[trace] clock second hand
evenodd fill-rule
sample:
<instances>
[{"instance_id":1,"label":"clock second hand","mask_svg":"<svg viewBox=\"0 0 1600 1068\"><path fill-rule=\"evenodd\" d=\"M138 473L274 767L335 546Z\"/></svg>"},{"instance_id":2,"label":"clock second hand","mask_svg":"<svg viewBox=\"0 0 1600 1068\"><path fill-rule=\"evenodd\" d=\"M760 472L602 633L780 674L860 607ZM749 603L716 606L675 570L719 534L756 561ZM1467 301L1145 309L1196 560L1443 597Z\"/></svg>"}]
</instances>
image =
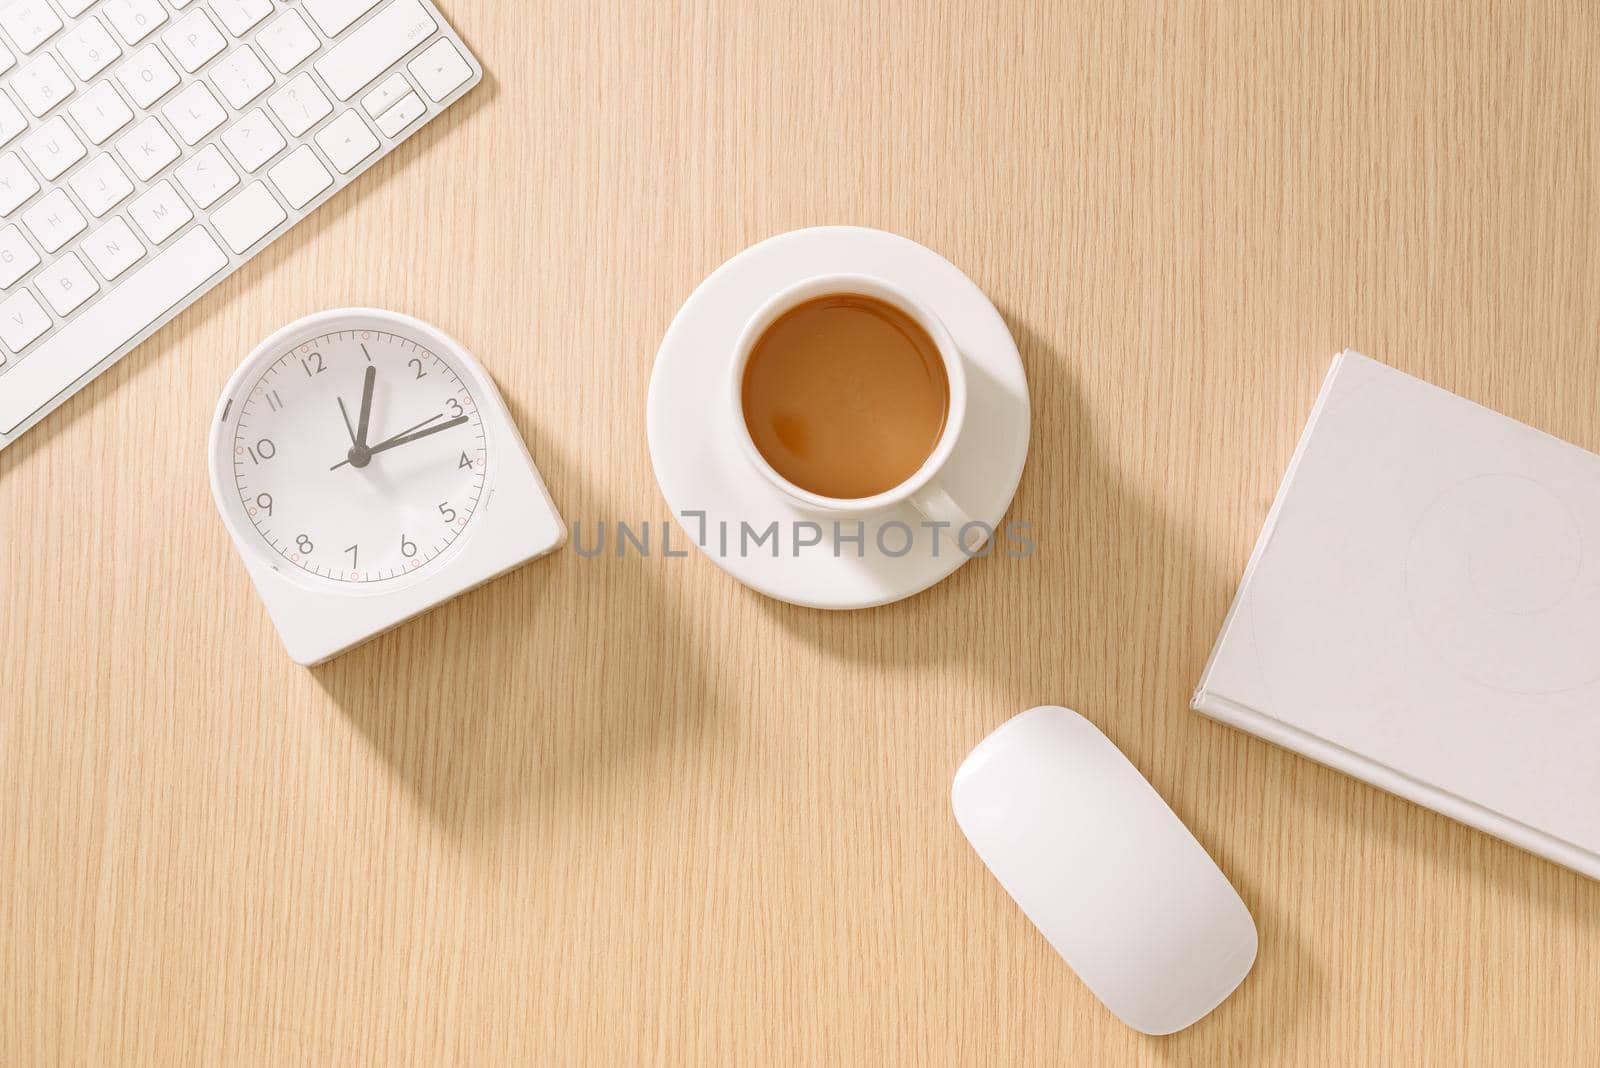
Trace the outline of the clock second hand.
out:
<instances>
[{"instance_id":1,"label":"clock second hand","mask_svg":"<svg viewBox=\"0 0 1600 1068\"><path fill-rule=\"evenodd\" d=\"M351 422L346 408L342 398L336 398L350 438L352 446L357 444L356 432Z\"/></svg>"}]
</instances>

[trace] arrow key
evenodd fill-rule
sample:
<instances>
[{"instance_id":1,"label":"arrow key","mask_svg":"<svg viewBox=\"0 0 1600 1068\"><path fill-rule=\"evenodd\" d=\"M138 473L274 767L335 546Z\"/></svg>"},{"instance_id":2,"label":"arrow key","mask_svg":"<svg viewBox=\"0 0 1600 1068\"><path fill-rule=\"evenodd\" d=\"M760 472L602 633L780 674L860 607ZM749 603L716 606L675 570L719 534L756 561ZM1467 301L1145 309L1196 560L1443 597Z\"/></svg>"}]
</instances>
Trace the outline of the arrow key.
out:
<instances>
[{"instance_id":1,"label":"arrow key","mask_svg":"<svg viewBox=\"0 0 1600 1068\"><path fill-rule=\"evenodd\" d=\"M472 70L452 43L447 39L441 38L410 63L407 67L431 99L436 103L442 100L472 76Z\"/></svg>"},{"instance_id":2,"label":"arrow key","mask_svg":"<svg viewBox=\"0 0 1600 1068\"><path fill-rule=\"evenodd\" d=\"M366 124L353 109L342 114L315 135L315 140L340 173L347 173L379 148L379 141Z\"/></svg>"}]
</instances>

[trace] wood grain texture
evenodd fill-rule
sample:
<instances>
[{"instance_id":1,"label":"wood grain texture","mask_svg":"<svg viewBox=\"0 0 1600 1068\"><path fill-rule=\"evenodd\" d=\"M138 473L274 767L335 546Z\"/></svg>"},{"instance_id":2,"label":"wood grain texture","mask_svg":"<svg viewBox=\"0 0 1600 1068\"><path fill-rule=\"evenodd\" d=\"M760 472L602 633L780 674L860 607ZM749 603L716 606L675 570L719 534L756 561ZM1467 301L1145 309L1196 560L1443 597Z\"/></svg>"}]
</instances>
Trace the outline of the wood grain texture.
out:
<instances>
[{"instance_id":1,"label":"wood grain texture","mask_svg":"<svg viewBox=\"0 0 1600 1068\"><path fill-rule=\"evenodd\" d=\"M1600 885L1191 713L1187 702L1332 353L1349 345L1592 449L1600 449L1597 8L1583 3L1252 1L1210 4L937 0L446 2L446 12L491 73L482 87L0 457L0 1064L1579 1064L1600 1049ZM705 560L554 556L312 672L289 663L213 511L205 478L206 425L225 379L256 341L295 316L343 303L386 306L431 320L472 347L497 378L568 520L666 519L643 440L645 391L655 348L677 306L710 270L758 238L824 222L882 226L937 248L985 287L1017 334L1035 395L1034 450L1011 516L1036 524L1036 555L977 563L909 603L845 616L788 608L738 587ZM968 748L1011 714L1039 702L1080 708L1127 751L1232 876L1260 923L1261 959L1240 992L1188 1033L1146 1040L1111 1019L1008 900L961 838L948 809L949 779Z\"/></svg>"}]
</instances>

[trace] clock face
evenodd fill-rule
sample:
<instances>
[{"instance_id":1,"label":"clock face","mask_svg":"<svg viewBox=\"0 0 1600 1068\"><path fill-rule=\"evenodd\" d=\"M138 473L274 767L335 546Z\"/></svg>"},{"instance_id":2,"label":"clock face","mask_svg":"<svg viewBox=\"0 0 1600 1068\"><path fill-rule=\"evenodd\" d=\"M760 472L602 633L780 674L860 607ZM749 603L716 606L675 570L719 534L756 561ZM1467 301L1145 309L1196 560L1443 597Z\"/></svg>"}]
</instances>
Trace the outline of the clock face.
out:
<instances>
[{"instance_id":1,"label":"clock face","mask_svg":"<svg viewBox=\"0 0 1600 1068\"><path fill-rule=\"evenodd\" d=\"M470 381L447 354L437 353L407 337L379 330L356 329L328 332L279 353L269 353L238 404L230 445L233 486L255 534L269 551L304 572L350 586L388 582L426 569L467 530L482 497L489 458L487 437Z\"/></svg>"}]
</instances>

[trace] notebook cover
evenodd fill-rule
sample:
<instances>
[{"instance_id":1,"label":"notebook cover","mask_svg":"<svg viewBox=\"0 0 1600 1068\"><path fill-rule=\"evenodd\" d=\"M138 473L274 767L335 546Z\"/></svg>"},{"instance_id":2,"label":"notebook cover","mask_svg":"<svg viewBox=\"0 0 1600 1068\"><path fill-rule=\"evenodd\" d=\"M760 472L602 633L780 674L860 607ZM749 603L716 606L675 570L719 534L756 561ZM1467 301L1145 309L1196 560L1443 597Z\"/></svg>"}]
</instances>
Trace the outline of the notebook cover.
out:
<instances>
[{"instance_id":1,"label":"notebook cover","mask_svg":"<svg viewBox=\"0 0 1600 1068\"><path fill-rule=\"evenodd\" d=\"M1600 880L1600 457L1350 351L1335 358L1195 695L1193 708Z\"/></svg>"}]
</instances>

